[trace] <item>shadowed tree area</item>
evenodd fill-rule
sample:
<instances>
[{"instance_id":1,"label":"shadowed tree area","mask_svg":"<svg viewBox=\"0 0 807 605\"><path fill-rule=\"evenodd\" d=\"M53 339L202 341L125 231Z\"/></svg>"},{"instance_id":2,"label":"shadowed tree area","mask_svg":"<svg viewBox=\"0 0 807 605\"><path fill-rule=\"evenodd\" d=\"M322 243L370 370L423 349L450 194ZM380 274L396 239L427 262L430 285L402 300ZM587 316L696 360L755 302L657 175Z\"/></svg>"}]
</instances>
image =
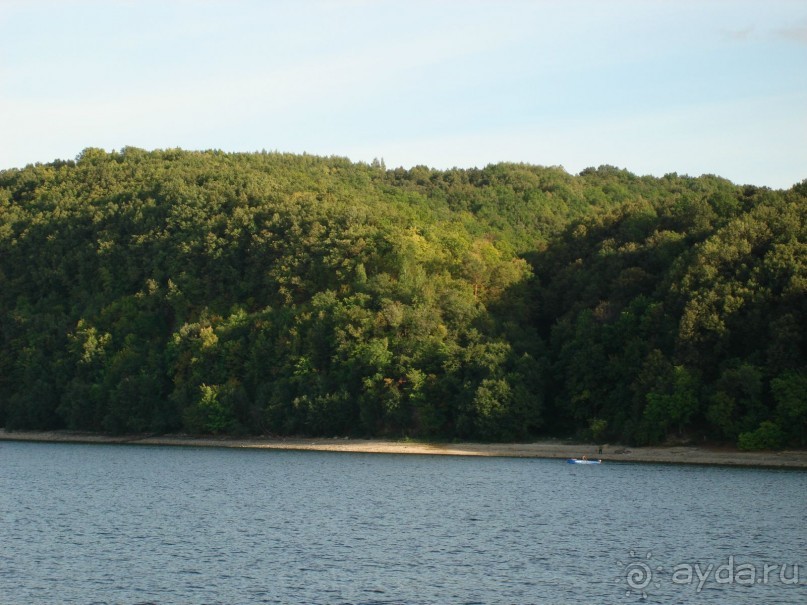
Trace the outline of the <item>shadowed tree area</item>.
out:
<instances>
[{"instance_id":1,"label":"shadowed tree area","mask_svg":"<svg viewBox=\"0 0 807 605\"><path fill-rule=\"evenodd\" d=\"M112 153L87 148L76 160L0 171L0 421L6 428L68 428L118 433L184 431L193 433L355 435L504 440L571 434L596 439L650 444L683 437L731 441L751 449L807 445L807 365L805 358L807 180L785 192L736 185L715 176L643 178L607 165L571 176L562 169L505 163L471 170L390 169L341 159L273 153L237 154L126 149Z\"/></svg>"}]
</instances>

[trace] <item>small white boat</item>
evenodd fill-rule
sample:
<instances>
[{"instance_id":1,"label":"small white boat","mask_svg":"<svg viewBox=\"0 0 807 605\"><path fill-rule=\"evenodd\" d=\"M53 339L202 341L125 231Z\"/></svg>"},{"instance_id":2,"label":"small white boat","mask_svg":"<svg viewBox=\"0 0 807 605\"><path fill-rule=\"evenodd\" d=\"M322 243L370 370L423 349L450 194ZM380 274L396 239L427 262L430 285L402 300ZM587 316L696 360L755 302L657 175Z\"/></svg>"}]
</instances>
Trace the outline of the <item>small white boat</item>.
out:
<instances>
[{"instance_id":1,"label":"small white boat","mask_svg":"<svg viewBox=\"0 0 807 605\"><path fill-rule=\"evenodd\" d=\"M585 458L581 459L572 458L567 460L568 463L573 464L601 464L602 460L589 460Z\"/></svg>"}]
</instances>

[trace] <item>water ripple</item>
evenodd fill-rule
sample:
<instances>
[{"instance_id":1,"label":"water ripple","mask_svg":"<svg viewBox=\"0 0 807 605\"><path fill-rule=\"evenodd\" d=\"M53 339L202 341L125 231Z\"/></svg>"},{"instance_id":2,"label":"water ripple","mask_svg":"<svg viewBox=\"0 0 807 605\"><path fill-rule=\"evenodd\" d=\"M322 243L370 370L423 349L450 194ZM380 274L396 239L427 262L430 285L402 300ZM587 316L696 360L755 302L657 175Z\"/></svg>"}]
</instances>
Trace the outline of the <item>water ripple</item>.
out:
<instances>
[{"instance_id":1,"label":"water ripple","mask_svg":"<svg viewBox=\"0 0 807 605\"><path fill-rule=\"evenodd\" d=\"M626 597L625 564L648 560L658 567L643 603L804 604L805 585L789 586L778 583L746 587L710 583L701 590L672 583L672 566L682 563L722 564L732 555L757 563L800 563L806 576L804 498L807 489L807 472L611 464L583 471L555 461L397 456L63 444L4 444L0 461L0 598L15 605L47 603L131 605L204 603L453 604L632 602L643 597L638 592Z\"/></svg>"}]
</instances>

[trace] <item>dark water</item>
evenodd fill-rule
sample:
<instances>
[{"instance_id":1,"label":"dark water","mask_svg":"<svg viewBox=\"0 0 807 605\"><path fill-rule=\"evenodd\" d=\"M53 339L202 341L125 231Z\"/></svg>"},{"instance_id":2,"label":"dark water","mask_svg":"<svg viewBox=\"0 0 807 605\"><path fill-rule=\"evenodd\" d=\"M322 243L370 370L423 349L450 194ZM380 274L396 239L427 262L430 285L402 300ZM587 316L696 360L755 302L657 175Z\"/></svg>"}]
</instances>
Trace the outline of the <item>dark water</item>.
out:
<instances>
[{"instance_id":1,"label":"dark water","mask_svg":"<svg viewBox=\"0 0 807 605\"><path fill-rule=\"evenodd\" d=\"M11 443L0 443L0 604L87 603L246 603L508 603L587 604L632 603L807 604L806 472L618 464L578 466L547 460L461 458L157 447Z\"/></svg>"}]
</instances>

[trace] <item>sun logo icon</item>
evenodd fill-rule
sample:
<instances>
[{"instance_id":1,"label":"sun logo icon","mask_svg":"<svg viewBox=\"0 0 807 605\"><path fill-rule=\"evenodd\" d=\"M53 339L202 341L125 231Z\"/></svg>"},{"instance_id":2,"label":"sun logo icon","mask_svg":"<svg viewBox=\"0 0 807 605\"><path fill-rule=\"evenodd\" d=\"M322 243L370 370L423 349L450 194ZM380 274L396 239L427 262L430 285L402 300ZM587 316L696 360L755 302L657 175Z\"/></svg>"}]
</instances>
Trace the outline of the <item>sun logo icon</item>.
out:
<instances>
[{"instance_id":1,"label":"sun logo icon","mask_svg":"<svg viewBox=\"0 0 807 605\"><path fill-rule=\"evenodd\" d=\"M656 588L660 587L661 583L657 581L653 581L654 572L659 572L663 571L663 567L659 565L651 568L652 552L648 551L644 557L639 556L632 550L628 553L633 560L626 563L618 560L618 565L622 568L622 573L615 580L620 583L624 581L628 585L624 596L629 596L634 593L644 599L648 598L646 589L651 585Z\"/></svg>"}]
</instances>

